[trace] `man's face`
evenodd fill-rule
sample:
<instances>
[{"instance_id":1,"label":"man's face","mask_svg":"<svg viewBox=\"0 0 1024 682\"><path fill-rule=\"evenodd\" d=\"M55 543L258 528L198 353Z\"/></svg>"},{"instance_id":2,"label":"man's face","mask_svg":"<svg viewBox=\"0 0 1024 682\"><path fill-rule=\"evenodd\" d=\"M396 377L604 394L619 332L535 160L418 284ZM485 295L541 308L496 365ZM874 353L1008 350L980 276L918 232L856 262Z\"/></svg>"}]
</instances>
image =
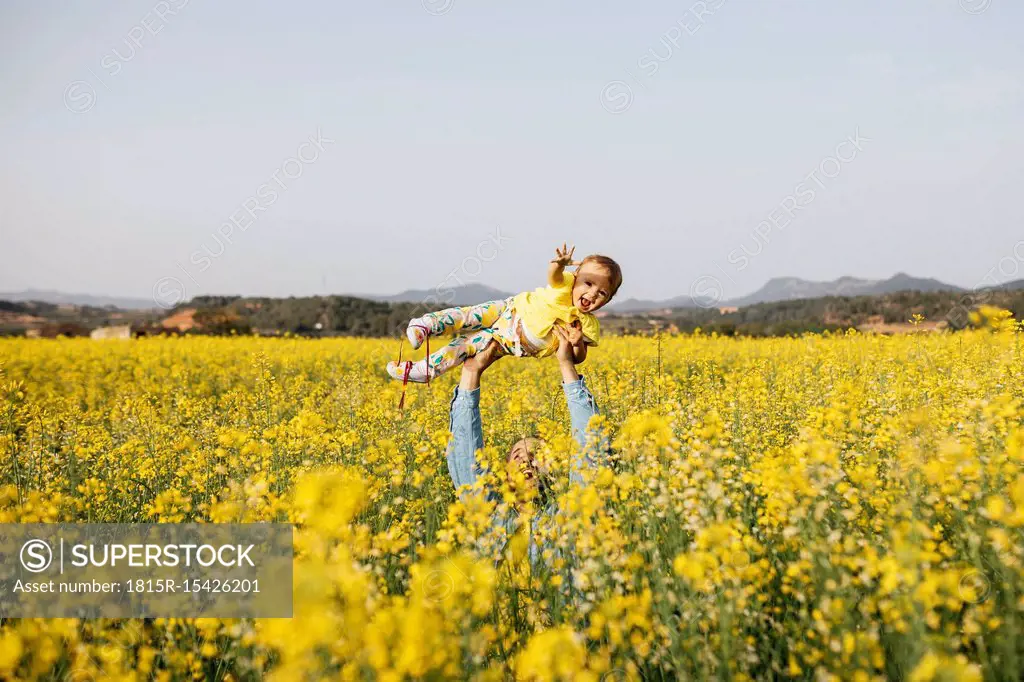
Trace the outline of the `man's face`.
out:
<instances>
[{"instance_id":1,"label":"man's face","mask_svg":"<svg viewBox=\"0 0 1024 682\"><path fill-rule=\"evenodd\" d=\"M534 438L525 438L516 442L512 447L509 453L508 459L509 463L514 465L520 469L523 473L524 477L528 483L535 484L537 475L537 467L534 455L540 448L544 441Z\"/></svg>"}]
</instances>

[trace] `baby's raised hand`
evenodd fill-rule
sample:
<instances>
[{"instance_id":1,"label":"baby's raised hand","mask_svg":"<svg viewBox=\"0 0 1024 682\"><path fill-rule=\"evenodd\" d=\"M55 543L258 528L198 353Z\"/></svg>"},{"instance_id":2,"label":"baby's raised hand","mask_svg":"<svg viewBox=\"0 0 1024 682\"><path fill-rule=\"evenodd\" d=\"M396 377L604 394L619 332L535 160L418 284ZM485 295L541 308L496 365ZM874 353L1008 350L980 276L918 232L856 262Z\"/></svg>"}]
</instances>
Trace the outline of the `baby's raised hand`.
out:
<instances>
[{"instance_id":1,"label":"baby's raised hand","mask_svg":"<svg viewBox=\"0 0 1024 682\"><path fill-rule=\"evenodd\" d=\"M562 248L556 247L556 257L550 262L561 267L572 266L576 266L581 263L573 260L573 257L575 246L567 247L565 242L563 242Z\"/></svg>"}]
</instances>

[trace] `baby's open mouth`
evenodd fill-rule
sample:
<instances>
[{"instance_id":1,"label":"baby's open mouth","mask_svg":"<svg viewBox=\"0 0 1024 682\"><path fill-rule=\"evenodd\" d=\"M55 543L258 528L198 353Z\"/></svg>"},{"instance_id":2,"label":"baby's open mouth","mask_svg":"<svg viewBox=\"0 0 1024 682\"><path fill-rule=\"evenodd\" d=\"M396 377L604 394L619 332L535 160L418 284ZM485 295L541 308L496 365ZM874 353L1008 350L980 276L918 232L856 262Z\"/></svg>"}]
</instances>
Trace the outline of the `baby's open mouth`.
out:
<instances>
[{"instance_id":1,"label":"baby's open mouth","mask_svg":"<svg viewBox=\"0 0 1024 682\"><path fill-rule=\"evenodd\" d=\"M580 300L580 308L587 309L590 307L590 303L585 297L581 297Z\"/></svg>"}]
</instances>

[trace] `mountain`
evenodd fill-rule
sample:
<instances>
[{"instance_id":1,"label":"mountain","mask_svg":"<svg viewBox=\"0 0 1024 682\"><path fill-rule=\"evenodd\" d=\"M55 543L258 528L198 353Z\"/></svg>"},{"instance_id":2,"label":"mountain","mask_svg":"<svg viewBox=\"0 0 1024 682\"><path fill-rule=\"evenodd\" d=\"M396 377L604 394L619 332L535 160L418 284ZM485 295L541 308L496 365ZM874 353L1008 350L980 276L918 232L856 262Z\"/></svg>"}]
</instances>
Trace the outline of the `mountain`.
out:
<instances>
[{"instance_id":1,"label":"mountain","mask_svg":"<svg viewBox=\"0 0 1024 682\"><path fill-rule=\"evenodd\" d=\"M1003 283L995 286L985 288L988 290L1019 290L1024 289L1024 279L1018 280Z\"/></svg>"},{"instance_id":2,"label":"mountain","mask_svg":"<svg viewBox=\"0 0 1024 682\"><path fill-rule=\"evenodd\" d=\"M702 307L707 308L718 305L710 298L695 298L685 295L659 301L631 298L620 301L614 301L608 304L607 309L610 313L625 314L656 310Z\"/></svg>"},{"instance_id":3,"label":"mountain","mask_svg":"<svg viewBox=\"0 0 1024 682\"><path fill-rule=\"evenodd\" d=\"M878 295L906 291L917 291L924 292L947 291L960 292L962 288L930 278L917 278L904 273L899 273L885 280L870 280L851 277L842 277L836 280L823 282L811 281L793 277L773 278L760 289L749 295L728 301L728 305L740 307L753 304L787 300L806 299L830 296L847 296Z\"/></svg>"},{"instance_id":4,"label":"mountain","mask_svg":"<svg viewBox=\"0 0 1024 682\"><path fill-rule=\"evenodd\" d=\"M388 302L396 302L423 303L431 305L436 305L438 309L453 306L464 306L494 300L507 298L513 294L480 284L473 283L455 287L439 286L433 289L421 290L407 290L397 294L384 296L378 295L355 295L370 300Z\"/></svg>"},{"instance_id":5,"label":"mountain","mask_svg":"<svg viewBox=\"0 0 1024 682\"><path fill-rule=\"evenodd\" d=\"M859 295L879 283L876 281L857 278L846 276L830 282L817 282L794 277L780 277L771 279L758 290L746 296L735 299L729 303L738 306L749 305L766 302L811 298L834 295Z\"/></svg>"},{"instance_id":6,"label":"mountain","mask_svg":"<svg viewBox=\"0 0 1024 682\"><path fill-rule=\"evenodd\" d=\"M903 273L898 273L891 278L879 281L875 286L869 288L866 294L880 294L907 291L932 292L943 291L962 292L963 288L940 281L933 278L919 278Z\"/></svg>"},{"instance_id":7,"label":"mountain","mask_svg":"<svg viewBox=\"0 0 1024 682\"><path fill-rule=\"evenodd\" d=\"M41 290L30 289L18 292L0 293L0 300L16 302L38 301L58 305L69 305L88 306L100 308L111 306L125 310L139 310L152 309L158 307L152 299L140 299L121 297L66 293L50 290Z\"/></svg>"},{"instance_id":8,"label":"mountain","mask_svg":"<svg viewBox=\"0 0 1024 682\"><path fill-rule=\"evenodd\" d=\"M899 273L885 280L871 280L845 276L832 281L821 282L792 277L773 278L754 293L734 299L722 301L708 296L694 298L686 294L663 300L637 299L633 298L613 301L606 309L610 313L623 315L665 309L710 308L722 306L739 307L771 302L837 296L881 295L905 291L935 292L940 291L960 292L964 289L930 278L917 278L904 273ZM393 295L351 294L356 297L372 301L392 303L414 303L437 309L457 305L468 305L510 297L512 293L476 283L453 287L440 285L432 289L411 289ZM111 306L124 310L145 310L157 308L152 300L82 294L70 294L54 291L29 289L25 291L10 293L0 293L0 299L14 302L37 301L54 304L89 306L100 308ZM1013 290L1024 288L1024 280L1018 280L991 288ZM712 278L701 283L700 293L713 293L717 285Z\"/></svg>"},{"instance_id":9,"label":"mountain","mask_svg":"<svg viewBox=\"0 0 1024 682\"><path fill-rule=\"evenodd\" d=\"M844 276L832 281L819 282L793 277L783 277L770 279L762 288L751 294L730 300L718 301L709 297L699 298L684 295L662 300L635 299L631 298L609 304L608 311L613 313L627 314L666 309L725 307L739 307L779 301L837 296L879 295L904 291L917 291L926 292L945 291L960 292L962 288L930 278L917 278L900 272L892 277L884 280L873 280ZM1024 288L1024 280L1003 284L1001 288ZM702 291L714 290L712 278L702 284Z\"/></svg>"}]
</instances>

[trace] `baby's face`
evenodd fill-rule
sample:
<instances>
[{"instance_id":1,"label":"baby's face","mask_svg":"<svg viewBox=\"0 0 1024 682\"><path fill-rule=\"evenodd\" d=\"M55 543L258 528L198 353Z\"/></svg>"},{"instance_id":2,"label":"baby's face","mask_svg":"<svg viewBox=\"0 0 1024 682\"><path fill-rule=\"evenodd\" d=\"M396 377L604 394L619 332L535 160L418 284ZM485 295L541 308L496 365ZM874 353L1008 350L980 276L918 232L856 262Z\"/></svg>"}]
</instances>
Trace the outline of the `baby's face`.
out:
<instances>
[{"instance_id":1,"label":"baby's face","mask_svg":"<svg viewBox=\"0 0 1024 682\"><path fill-rule=\"evenodd\" d=\"M573 305L583 312L591 313L599 309L611 299L612 285L611 274L605 267L588 261L577 270L572 295Z\"/></svg>"}]
</instances>

